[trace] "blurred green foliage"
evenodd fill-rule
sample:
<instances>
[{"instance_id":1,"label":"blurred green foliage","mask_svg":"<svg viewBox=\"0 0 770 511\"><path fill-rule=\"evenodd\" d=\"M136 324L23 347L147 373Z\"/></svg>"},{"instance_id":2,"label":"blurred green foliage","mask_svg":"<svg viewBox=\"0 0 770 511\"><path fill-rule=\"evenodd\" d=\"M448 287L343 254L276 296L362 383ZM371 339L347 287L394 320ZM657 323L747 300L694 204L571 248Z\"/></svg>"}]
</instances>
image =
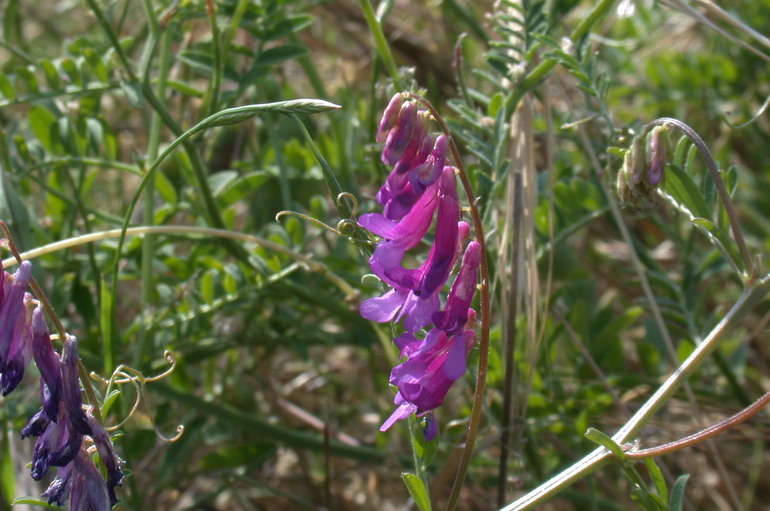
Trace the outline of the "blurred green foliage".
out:
<instances>
[{"instance_id":1,"label":"blurred green foliage","mask_svg":"<svg viewBox=\"0 0 770 511\"><path fill-rule=\"evenodd\" d=\"M357 3L351 0L168 0L63 2L6 0L0 42L0 213L22 250L128 224L216 227L258 236L285 249L182 234L130 237L119 255L114 237L38 257L35 272L71 332L78 336L85 365L106 378L118 363L128 364L149 376L166 370L165 349L176 353L177 367L164 382L146 383L144 404L120 429L118 449L130 474L120 492L122 509L397 509L408 499L400 480L410 460L407 427L380 433L377 428L391 410L389 328L362 320L356 304L381 288L368 274L366 239L351 239L296 216L274 217L291 210L334 227L341 220L325 169L293 119L273 112L199 133L162 163L130 219L125 216L140 179L167 145L209 115L236 106L314 97L342 105L340 110L299 117L341 188L357 197L357 213L376 211L374 195L385 176L373 135L379 113L393 90L379 63ZM671 369L709 332L740 293L741 282L724 255L734 253L720 206L702 164L683 142L666 173L665 198L622 214L633 245L624 242L613 211L615 175L631 139L645 123L662 116L681 118L701 133L723 169L753 253L770 250L770 180L765 164L770 124L766 114L739 128L757 113L769 92L768 49L745 28L714 19L733 41L691 16L649 1L618 1L610 16L578 41L564 40L594 2L565 1L479 2L447 0L436 3L385 2L378 13L404 78L438 105L461 149L485 223L493 276L493 340L484 423L460 508L494 509L503 387L503 347L507 334L516 334L514 448L507 495L522 494L593 447L583 435L589 426L613 432ZM759 419L712 450L699 449L663 458L657 465L602 471L559 497L550 509L630 509L634 501L649 509L716 509L717 500L737 509L761 509L770 481L753 451L765 449L764 424ZM758 339L769 312L765 303L690 381L696 404L681 395L641 435L651 445L681 437L742 408L766 386L769 354ZM445 501L470 408L474 371L470 370L437 413L443 435L429 473L433 500ZM28 375L24 390L3 401L0 493L6 506L29 486L15 433L34 411L36 387ZM525 99L528 118L505 118L505 101L526 74L548 58L559 64ZM510 183L516 173L529 171L526 233L512 242ZM734 19L761 32L770 14L770 1L725 4ZM634 250L674 345L670 354L629 255ZM525 237L529 280L521 291L510 290L513 259ZM136 390L126 384L107 421L118 424L132 407ZM166 444L154 427L166 435L180 423L186 430L178 441ZM517 318L504 308L514 293L521 299ZM419 497L419 479L403 476ZM523 157L515 151L519 140L529 141ZM683 473L693 474L684 494ZM724 242L721 252L706 234Z\"/></svg>"}]
</instances>

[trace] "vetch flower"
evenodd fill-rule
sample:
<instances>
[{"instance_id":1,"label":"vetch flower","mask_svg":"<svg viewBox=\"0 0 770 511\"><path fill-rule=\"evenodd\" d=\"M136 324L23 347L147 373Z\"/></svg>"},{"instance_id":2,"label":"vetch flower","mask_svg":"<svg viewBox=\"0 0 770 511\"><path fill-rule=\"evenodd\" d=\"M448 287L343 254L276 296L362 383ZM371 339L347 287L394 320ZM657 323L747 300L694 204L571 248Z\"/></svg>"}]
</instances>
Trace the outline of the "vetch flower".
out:
<instances>
[{"instance_id":1,"label":"vetch flower","mask_svg":"<svg viewBox=\"0 0 770 511\"><path fill-rule=\"evenodd\" d=\"M57 476L42 496L51 504L64 505L68 502L70 511L110 511L113 505L107 485L87 452L81 449L70 464L58 470Z\"/></svg>"},{"instance_id":2,"label":"vetch flower","mask_svg":"<svg viewBox=\"0 0 770 511\"><path fill-rule=\"evenodd\" d=\"M460 203L457 195L455 169L445 164L450 140L444 134L434 135L428 131L429 112L421 108L405 94L396 94L390 101L377 130L377 142L385 142L380 160L393 168L376 196L384 212L361 215L358 224L381 238L369 260L371 270L390 289L380 296L363 301L358 311L364 318L379 322L394 321L402 325L404 332L393 340L400 351L400 363L391 371L390 382L397 390L394 400L396 408L380 429L384 431L397 421L414 414L425 418L424 434L427 441L436 436L439 428L431 412L442 404L451 385L464 374L467 356L475 341L473 326L474 311L469 308L475 291L476 275L480 262L481 246L472 241L465 250L459 270L442 310L440 295L462 250L463 243L470 230L469 225L460 219ZM425 259L414 268L402 266L406 253L416 247L429 231L432 224L434 228L430 249Z\"/></svg>"},{"instance_id":3,"label":"vetch flower","mask_svg":"<svg viewBox=\"0 0 770 511\"><path fill-rule=\"evenodd\" d=\"M18 314L8 348L6 362L0 377L0 384L2 388L2 393L5 397L16 388L22 379L26 368L32 358L32 352L31 309L34 305L32 296L26 291L23 295L21 309Z\"/></svg>"},{"instance_id":4,"label":"vetch flower","mask_svg":"<svg viewBox=\"0 0 770 511\"><path fill-rule=\"evenodd\" d=\"M51 343L50 334L45 319L42 307L38 306L32 314L32 349L35 362L41 374L40 386L43 409L48 417L57 418L59 404L62 398L63 386L59 357L54 350Z\"/></svg>"},{"instance_id":5,"label":"vetch flower","mask_svg":"<svg viewBox=\"0 0 770 511\"><path fill-rule=\"evenodd\" d=\"M97 422L94 418L89 416L89 421L91 432L91 436L100 458L106 469L107 475L107 480L106 482L111 504L114 505L117 500L115 495L114 488L121 485L123 473L120 467L121 462L115 452L109 437L103 426Z\"/></svg>"},{"instance_id":6,"label":"vetch flower","mask_svg":"<svg viewBox=\"0 0 770 511\"><path fill-rule=\"evenodd\" d=\"M11 356L15 355L17 358L24 341L21 337L25 334L23 321L19 323L19 318L26 319L23 313L24 307L26 290L31 276L31 262L23 261L15 273L11 275L4 271L0 295L0 371L5 376ZM18 371L18 368L11 367L11 371ZM11 386L9 381L8 386ZM8 393L11 389L3 395Z\"/></svg>"}]
</instances>

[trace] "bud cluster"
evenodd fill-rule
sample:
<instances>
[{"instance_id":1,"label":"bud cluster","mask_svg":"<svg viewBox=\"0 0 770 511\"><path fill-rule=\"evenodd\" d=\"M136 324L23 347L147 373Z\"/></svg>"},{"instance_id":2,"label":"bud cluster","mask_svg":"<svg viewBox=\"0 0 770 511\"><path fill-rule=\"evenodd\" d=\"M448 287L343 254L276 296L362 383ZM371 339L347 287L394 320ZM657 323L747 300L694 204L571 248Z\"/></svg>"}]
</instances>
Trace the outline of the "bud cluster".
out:
<instances>
[{"instance_id":1,"label":"bud cluster","mask_svg":"<svg viewBox=\"0 0 770 511\"><path fill-rule=\"evenodd\" d=\"M385 142L381 161L393 169L376 196L384 212L361 215L359 225L381 238L369 260L371 271L392 289L381 296L366 300L359 306L363 318L378 322L402 322L404 333L394 339L403 361L391 371L390 383L398 389L395 399L396 409L380 430L388 429L396 420L403 419L414 413L428 418L425 432L426 440L434 437L438 429L429 412L441 405L452 383L464 374L467 356L475 341L473 326L475 312L469 308L476 289L476 275L481 256L481 246L472 240L463 251L464 240L469 236L470 226L460 219L460 207L456 189L455 168L445 165L448 142L446 135L429 134L429 113L403 94L396 94L387 106L377 132L377 141ZM416 268L405 268L401 264L406 252L416 247L430 230L436 216L431 247L424 261ZM459 270L442 308L439 293L446 283L459 255L463 254Z\"/></svg>"},{"instance_id":2,"label":"bud cluster","mask_svg":"<svg viewBox=\"0 0 770 511\"><path fill-rule=\"evenodd\" d=\"M21 431L21 437L36 437L31 466L31 477L36 480L43 479L51 466L59 467L57 476L43 495L50 504L63 505L68 502L71 510L108 511L116 502L114 488L121 483L123 475L108 434L83 405L78 370L79 359L76 338L67 333L60 356L54 350L42 306L26 290L31 277L31 262L23 261L13 276L0 268L3 280L0 295L0 378L3 396L7 395L18 386L29 363L33 360L41 373L40 386L41 408ZM106 469L107 477L105 481L94 464L85 441L86 436L90 439Z\"/></svg>"},{"instance_id":3,"label":"bud cluster","mask_svg":"<svg viewBox=\"0 0 770 511\"><path fill-rule=\"evenodd\" d=\"M623 202L635 204L641 199L653 200L655 190L664 179L664 170L668 152L667 125L654 127L647 137L641 135L634 138L631 148L625 153L624 164L617 176L617 188L619 196ZM645 138L648 142L645 148Z\"/></svg>"}]
</instances>

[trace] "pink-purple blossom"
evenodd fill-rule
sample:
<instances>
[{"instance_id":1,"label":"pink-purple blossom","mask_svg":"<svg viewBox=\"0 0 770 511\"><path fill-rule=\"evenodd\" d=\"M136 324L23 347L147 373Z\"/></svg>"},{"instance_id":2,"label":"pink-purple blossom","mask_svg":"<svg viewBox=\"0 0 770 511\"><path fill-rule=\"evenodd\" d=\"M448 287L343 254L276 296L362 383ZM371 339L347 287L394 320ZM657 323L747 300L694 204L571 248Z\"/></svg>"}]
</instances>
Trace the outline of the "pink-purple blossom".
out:
<instances>
[{"instance_id":1,"label":"pink-purple blossom","mask_svg":"<svg viewBox=\"0 0 770 511\"><path fill-rule=\"evenodd\" d=\"M466 359L475 342L473 327L475 313L470 307L475 292L476 276L481 257L481 246L472 240L464 251L463 245L470 232L468 224L460 219L460 205L456 189L455 168L445 164L450 140L443 134L430 134L428 127L429 114L405 94L397 94L391 100L378 127L377 140L384 143L381 161L393 168L377 194L377 200L384 212L361 215L359 225L381 238L369 260L371 270L389 288L380 296L366 299L358 309L364 318L378 322L397 322L404 331L393 340L400 352L400 363L391 371L390 382L397 390L394 400L396 408L380 429L384 431L397 421L414 414L425 418L424 435L429 441L439 430L431 412L442 404L452 384L465 373ZM407 253L428 237L431 249L422 262L411 268L403 265ZM442 306L441 294L459 257L464 252L463 258L451 288Z\"/></svg>"}]
</instances>

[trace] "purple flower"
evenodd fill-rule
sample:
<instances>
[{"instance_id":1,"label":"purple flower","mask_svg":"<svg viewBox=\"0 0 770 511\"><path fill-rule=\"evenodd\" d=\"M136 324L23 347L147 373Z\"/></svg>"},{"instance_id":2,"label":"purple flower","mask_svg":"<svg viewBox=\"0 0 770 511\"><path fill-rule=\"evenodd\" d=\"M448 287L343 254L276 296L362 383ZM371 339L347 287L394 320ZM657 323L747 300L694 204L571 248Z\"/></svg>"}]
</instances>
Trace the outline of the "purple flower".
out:
<instances>
[{"instance_id":1,"label":"purple flower","mask_svg":"<svg viewBox=\"0 0 770 511\"><path fill-rule=\"evenodd\" d=\"M399 116L404 99L404 95L401 93L396 93L391 99L384 111L383 116L379 125L376 137L376 142L383 142L389 130L394 127Z\"/></svg>"},{"instance_id":2,"label":"purple flower","mask_svg":"<svg viewBox=\"0 0 770 511\"><path fill-rule=\"evenodd\" d=\"M397 221L387 218L384 214L372 213L361 215L357 223L374 234L383 238L384 242L391 242L403 252L412 248L418 244L429 228L435 211L438 205L438 198L437 194L438 186L435 184L424 192L405 216Z\"/></svg>"},{"instance_id":3,"label":"purple flower","mask_svg":"<svg viewBox=\"0 0 770 511\"><path fill-rule=\"evenodd\" d=\"M108 488L87 452L79 450L71 463L58 471L57 476L43 495L50 504L64 505L69 499L69 511L108 511L112 509L112 504Z\"/></svg>"},{"instance_id":4,"label":"purple flower","mask_svg":"<svg viewBox=\"0 0 770 511\"><path fill-rule=\"evenodd\" d=\"M0 372L5 372L11 348L18 345L18 320L23 308L26 289L31 275L31 262L23 261L13 276L3 272L4 279L0 299Z\"/></svg>"},{"instance_id":5,"label":"purple flower","mask_svg":"<svg viewBox=\"0 0 770 511\"><path fill-rule=\"evenodd\" d=\"M39 480L47 473L49 466L64 466L71 462L81 447L82 441L82 435L74 428L66 415L64 407L60 407L59 413L56 422L49 422L45 430L38 438L33 447L31 473L32 479Z\"/></svg>"},{"instance_id":6,"label":"purple flower","mask_svg":"<svg viewBox=\"0 0 770 511\"><path fill-rule=\"evenodd\" d=\"M120 467L120 460L115 452L109 437L105 430L93 417L89 417L90 428L92 432L91 436L100 458L106 469L107 475L107 487L111 504L114 505L117 501L114 490L115 486L120 486L123 478L123 473Z\"/></svg>"},{"instance_id":7,"label":"purple flower","mask_svg":"<svg viewBox=\"0 0 770 511\"><path fill-rule=\"evenodd\" d=\"M25 292L23 295L21 309L16 318L16 322L7 352L7 356L0 380L3 396L6 396L16 388L22 379L26 368L32 358L32 345L31 316L32 296Z\"/></svg>"},{"instance_id":8,"label":"purple flower","mask_svg":"<svg viewBox=\"0 0 770 511\"><path fill-rule=\"evenodd\" d=\"M418 349L414 351L408 359L394 368L391 373L390 383L398 388L400 394L404 400L413 404L421 411L433 410L441 405L450 387L465 371L467 355L476 337L471 329L449 336L442 330L434 327L427 335Z\"/></svg>"},{"instance_id":9,"label":"purple flower","mask_svg":"<svg viewBox=\"0 0 770 511\"><path fill-rule=\"evenodd\" d=\"M42 308L38 306L32 314L32 349L35 362L41 374L40 386L42 406L49 418L57 417L59 404L62 398L63 387L59 356L54 351L51 343L50 336Z\"/></svg>"},{"instance_id":10,"label":"purple flower","mask_svg":"<svg viewBox=\"0 0 770 511\"><path fill-rule=\"evenodd\" d=\"M77 352L77 341L75 337L68 334L63 344L61 363L61 367L64 407L66 415L74 430L81 434L91 435L91 428L86 414L82 407L82 403L80 383L78 377L78 364L79 358Z\"/></svg>"},{"instance_id":11,"label":"purple flower","mask_svg":"<svg viewBox=\"0 0 770 511\"><path fill-rule=\"evenodd\" d=\"M439 328L451 334L463 328L468 321L469 307L475 292L476 280L476 274L481 260L481 245L473 240L467 247L463 257L460 269L450 291L443 311L434 313L432 317L433 323Z\"/></svg>"},{"instance_id":12,"label":"purple flower","mask_svg":"<svg viewBox=\"0 0 770 511\"><path fill-rule=\"evenodd\" d=\"M401 107L399 115L393 128L388 132L381 158L382 162L391 166L395 165L402 157L413 140L412 134L415 128L418 124L418 110L416 105L412 102L407 102Z\"/></svg>"}]
</instances>

